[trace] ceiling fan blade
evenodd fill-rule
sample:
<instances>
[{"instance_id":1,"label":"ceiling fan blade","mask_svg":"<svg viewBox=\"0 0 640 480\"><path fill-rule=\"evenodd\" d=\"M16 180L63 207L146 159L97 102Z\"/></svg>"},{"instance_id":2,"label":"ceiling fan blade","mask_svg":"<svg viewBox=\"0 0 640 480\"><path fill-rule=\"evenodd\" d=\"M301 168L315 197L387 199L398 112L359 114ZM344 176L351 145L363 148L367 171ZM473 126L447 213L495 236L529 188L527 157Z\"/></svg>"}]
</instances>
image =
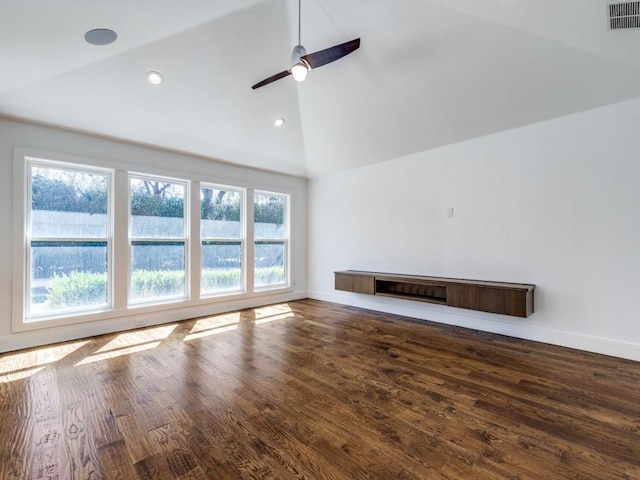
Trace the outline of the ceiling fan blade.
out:
<instances>
[{"instance_id":1,"label":"ceiling fan blade","mask_svg":"<svg viewBox=\"0 0 640 480\"><path fill-rule=\"evenodd\" d=\"M360 47L360 38L352 40L314 53L313 53L302 56L301 58L307 62L311 68L317 68L337 60L351 53Z\"/></svg>"},{"instance_id":2,"label":"ceiling fan blade","mask_svg":"<svg viewBox=\"0 0 640 480\"><path fill-rule=\"evenodd\" d=\"M264 86L268 84L291 75L291 73L289 70L285 70L270 77L264 80L263 80L252 86L252 89L256 89L260 87Z\"/></svg>"}]
</instances>

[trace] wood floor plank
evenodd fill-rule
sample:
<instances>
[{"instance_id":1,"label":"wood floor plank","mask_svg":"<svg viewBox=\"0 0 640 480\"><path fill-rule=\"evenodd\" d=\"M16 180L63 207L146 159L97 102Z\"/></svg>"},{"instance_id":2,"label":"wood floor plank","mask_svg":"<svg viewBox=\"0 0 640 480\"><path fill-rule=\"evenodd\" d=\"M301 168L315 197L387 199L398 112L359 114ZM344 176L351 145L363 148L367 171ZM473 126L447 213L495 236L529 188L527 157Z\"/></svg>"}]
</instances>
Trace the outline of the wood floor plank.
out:
<instances>
[{"instance_id":1,"label":"wood floor plank","mask_svg":"<svg viewBox=\"0 0 640 480\"><path fill-rule=\"evenodd\" d=\"M395 480L512 479L640 479L640 363L631 361L312 300L302 300L0 355L0 479L262 479Z\"/></svg>"}]
</instances>

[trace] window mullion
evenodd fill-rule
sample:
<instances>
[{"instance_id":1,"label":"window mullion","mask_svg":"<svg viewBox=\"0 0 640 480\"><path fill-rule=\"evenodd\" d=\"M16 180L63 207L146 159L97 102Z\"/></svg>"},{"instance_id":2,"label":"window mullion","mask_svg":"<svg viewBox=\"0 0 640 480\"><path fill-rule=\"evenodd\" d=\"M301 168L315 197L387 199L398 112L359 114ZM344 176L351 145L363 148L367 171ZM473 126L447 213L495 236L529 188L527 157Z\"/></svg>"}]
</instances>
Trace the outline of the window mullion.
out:
<instances>
[{"instance_id":1,"label":"window mullion","mask_svg":"<svg viewBox=\"0 0 640 480\"><path fill-rule=\"evenodd\" d=\"M246 290L249 292L253 292L255 288L255 261L255 237L254 233L255 229L254 222L254 189L247 189L246 198L246 208L244 209L246 230L246 246L245 250L246 258L245 266Z\"/></svg>"},{"instance_id":2,"label":"window mullion","mask_svg":"<svg viewBox=\"0 0 640 480\"><path fill-rule=\"evenodd\" d=\"M130 252L128 234L128 215L129 205L128 182L128 172L116 169L114 176L113 196L114 200L112 204L113 208L113 251L111 285L113 293L113 307L117 310L121 310L126 309L127 305L128 289L128 274L130 267Z\"/></svg>"},{"instance_id":3,"label":"window mullion","mask_svg":"<svg viewBox=\"0 0 640 480\"><path fill-rule=\"evenodd\" d=\"M200 181L192 181L190 185L190 219L188 231L188 236L190 240L190 248L187 249L188 261L190 276L188 296L191 300L201 297L201 285L202 269L201 260L202 256L201 229L201 201L200 197L201 185Z\"/></svg>"}]
</instances>

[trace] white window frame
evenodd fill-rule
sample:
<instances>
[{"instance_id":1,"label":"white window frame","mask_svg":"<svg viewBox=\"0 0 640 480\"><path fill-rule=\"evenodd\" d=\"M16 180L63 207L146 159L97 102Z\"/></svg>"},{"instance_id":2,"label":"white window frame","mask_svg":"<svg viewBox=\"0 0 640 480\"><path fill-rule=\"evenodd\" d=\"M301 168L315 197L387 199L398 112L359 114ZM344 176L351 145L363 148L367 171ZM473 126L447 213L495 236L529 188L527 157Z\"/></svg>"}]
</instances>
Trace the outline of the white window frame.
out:
<instances>
[{"instance_id":1,"label":"white window frame","mask_svg":"<svg viewBox=\"0 0 640 480\"><path fill-rule=\"evenodd\" d=\"M85 324L83 332L92 334L123 330L152 323L158 318L183 319L216 309L241 308L254 298L292 293L291 225L292 193L275 187L244 182L211 173L187 173L150 166L141 167L122 161L83 157L14 146L13 183L12 303L11 332L32 332L46 339L48 328ZM29 159L61 164L76 170L111 172L109 212L110 220L109 286L111 297L111 308L97 311L62 312L34 321L25 320L26 302L31 300L26 287L26 276L31 274L27 262L27 233L29 200L26 193L31 190L27 184ZM131 268L129 231L129 175L187 183L184 202L185 239L185 246L185 298L161 299L156 303L129 304L129 286ZM244 291L212 296L200 296L201 263L200 216L200 182L204 185L244 192L242 210L244 242L243 265ZM282 196L286 198L286 238L272 239L284 243L286 268L285 272L286 282L254 289L254 193Z\"/></svg>"},{"instance_id":2,"label":"white window frame","mask_svg":"<svg viewBox=\"0 0 640 480\"><path fill-rule=\"evenodd\" d=\"M200 228L200 254L199 261L200 279L203 271L202 264L202 249L204 242L226 243L231 244L240 243L241 255L241 280L239 289L233 289L217 292L204 292L201 284L199 294L201 298L217 297L241 294L247 292L247 244L246 239L247 235L246 206L247 193L246 189L239 187L206 182L200 182L198 190L198 194L203 189L224 190L238 193L240 196L240 238L214 237L205 237L202 233L202 228ZM201 225L202 219L200 208L198 217Z\"/></svg>"},{"instance_id":3,"label":"white window frame","mask_svg":"<svg viewBox=\"0 0 640 480\"><path fill-rule=\"evenodd\" d=\"M44 320L72 315L85 314L111 310L113 306L113 278L112 274L113 268L113 209L112 205L113 193L113 170L93 167L31 157L27 157L25 161L26 177L26 217L25 254L26 260L25 273L24 318L26 323L37 322ZM63 309L50 312L34 313L30 312L30 293L32 288L31 279L33 256L33 242L51 242L68 243L97 242L106 244L107 256L107 300L105 304L82 307ZM32 193L33 167L56 169L66 171L74 171L80 173L104 175L107 179L107 210L106 217L107 225L105 237L71 237L35 236L32 232Z\"/></svg>"},{"instance_id":4,"label":"white window frame","mask_svg":"<svg viewBox=\"0 0 640 480\"><path fill-rule=\"evenodd\" d=\"M291 230L290 213L291 195L283 192L271 191L256 189L251 192L251 202L250 209L252 220L251 225L255 226L255 220L254 201L255 195L284 197L284 208L283 221L285 222L284 229L284 238L263 238L257 239L255 236L255 228L252 229L252 243L251 248L252 252L251 265L251 275L253 291L258 292L263 292L291 288L291 261L290 244ZM285 278L283 283L257 286L255 283L255 259L254 254L256 245L262 243L282 243L284 250L284 270Z\"/></svg>"},{"instance_id":5,"label":"white window frame","mask_svg":"<svg viewBox=\"0 0 640 480\"><path fill-rule=\"evenodd\" d=\"M92 160L28 149L14 148L13 189L14 210L13 221L13 259L12 332L19 332L84 322L90 319L98 319L112 314L114 307L114 196L115 170ZM31 281L31 241L48 241L65 242L80 241L107 242L107 288L108 296L106 304L83 308L59 310L30 316L29 312ZM31 165L79 171L80 172L104 174L108 176L107 237L44 237L31 235Z\"/></svg>"},{"instance_id":6,"label":"white window frame","mask_svg":"<svg viewBox=\"0 0 640 480\"><path fill-rule=\"evenodd\" d=\"M134 172L129 172L128 177L128 259L127 307L132 308L144 306L185 301L191 298L190 277L190 198L191 182L186 179ZM164 182L182 185L184 189L183 206L183 237L132 237L131 193L131 183L132 179ZM135 242L156 243L184 243L184 291L183 295L163 297L152 297L147 300L132 299L132 287L133 267L132 263L133 247Z\"/></svg>"}]
</instances>

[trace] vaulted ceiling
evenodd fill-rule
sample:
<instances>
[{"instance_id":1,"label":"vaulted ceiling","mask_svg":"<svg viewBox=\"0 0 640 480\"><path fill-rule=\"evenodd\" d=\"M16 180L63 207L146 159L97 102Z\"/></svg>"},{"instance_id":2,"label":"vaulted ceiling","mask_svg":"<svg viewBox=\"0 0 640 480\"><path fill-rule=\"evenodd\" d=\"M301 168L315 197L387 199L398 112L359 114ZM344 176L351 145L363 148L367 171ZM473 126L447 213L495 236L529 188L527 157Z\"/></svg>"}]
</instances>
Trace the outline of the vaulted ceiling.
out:
<instances>
[{"instance_id":1,"label":"vaulted ceiling","mask_svg":"<svg viewBox=\"0 0 640 480\"><path fill-rule=\"evenodd\" d=\"M312 177L372 163L640 96L640 29L609 31L604 0L302 0L302 43L310 53L360 36L361 48L345 58L310 72L306 81L299 84L289 77L254 91L250 85L289 67L291 49L297 42L297 0L0 0L0 114L279 172ZM84 33L97 27L115 30L119 39L110 45L96 46L85 42ZM153 69L162 73L166 81L158 86L149 85L144 75ZM286 118L284 127L273 127L276 117Z\"/></svg>"}]
</instances>

